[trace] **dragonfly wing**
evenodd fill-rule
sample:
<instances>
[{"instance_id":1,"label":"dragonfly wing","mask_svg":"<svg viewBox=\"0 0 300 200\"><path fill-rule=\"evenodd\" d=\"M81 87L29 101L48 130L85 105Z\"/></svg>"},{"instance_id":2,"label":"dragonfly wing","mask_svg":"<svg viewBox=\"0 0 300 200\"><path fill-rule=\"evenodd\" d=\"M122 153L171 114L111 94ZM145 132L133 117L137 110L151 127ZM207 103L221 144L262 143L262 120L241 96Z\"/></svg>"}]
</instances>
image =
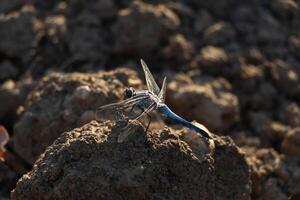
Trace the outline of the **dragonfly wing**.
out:
<instances>
[{"instance_id":1,"label":"dragonfly wing","mask_svg":"<svg viewBox=\"0 0 300 200\"><path fill-rule=\"evenodd\" d=\"M139 118L145 114L150 112L155 108L156 104L154 103L152 104L148 107L149 108L144 109L144 111L137 116L134 120L130 120L126 127L121 130L123 131L119 134L118 138L118 142L121 143L128 137L131 133L136 131L138 127L137 128L135 124L132 123L135 122L139 122L141 124L138 120Z\"/></svg>"},{"instance_id":2,"label":"dragonfly wing","mask_svg":"<svg viewBox=\"0 0 300 200\"><path fill-rule=\"evenodd\" d=\"M145 76L147 86L149 91L153 92L154 94L158 95L160 91L160 89L157 84L147 65L141 58L140 62L141 60L141 65L142 65Z\"/></svg>"},{"instance_id":3,"label":"dragonfly wing","mask_svg":"<svg viewBox=\"0 0 300 200\"><path fill-rule=\"evenodd\" d=\"M159 99L163 102L165 102L166 90L167 83L167 79L165 76L163 82L161 89L161 90L158 96L159 96Z\"/></svg>"},{"instance_id":4,"label":"dragonfly wing","mask_svg":"<svg viewBox=\"0 0 300 200\"><path fill-rule=\"evenodd\" d=\"M99 121L111 120L116 121L121 121L125 120L134 119L138 114L136 109L133 109L135 105L141 102L149 99L149 97L150 96L141 94L117 103L114 103L102 106L101 107L97 109L95 116L96 120Z\"/></svg>"}]
</instances>

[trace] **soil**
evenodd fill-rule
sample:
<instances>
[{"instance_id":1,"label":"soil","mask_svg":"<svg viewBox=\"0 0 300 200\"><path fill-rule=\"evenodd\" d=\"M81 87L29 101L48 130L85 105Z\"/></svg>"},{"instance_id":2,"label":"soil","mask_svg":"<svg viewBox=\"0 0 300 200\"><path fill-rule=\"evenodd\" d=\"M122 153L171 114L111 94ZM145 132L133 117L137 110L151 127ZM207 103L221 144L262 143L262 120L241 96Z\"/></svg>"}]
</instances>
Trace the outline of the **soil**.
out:
<instances>
[{"instance_id":1,"label":"soil","mask_svg":"<svg viewBox=\"0 0 300 200\"><path fill-rule=\"evenodd\" d=\"M83 126L62 134L52 145L48 147L35 164L31 172L21 178L12 194L12 199L33 199L37 197L41 199L157 199L249 199L250 192L249 168L246 162L245 157L238 149L229 138L215 137L215 145L210 145L198 136L200 143L192 150L188 140L192 132L173 131L169 129L145 133L145 128L136 124L136 128L123 143L117 143L117 136L123 133L110 122L102 123L93 121Z\"/></svg>"},{"instance_id":2,"label":"soil","mask_svg":"<svg viewBox=\"0 0 300 200\"><path fill-rule=\"evenodd\" d=\"M300 199L299 131L300 119L300 4L298 0L247 1L229 0L212 1L196 0L157 1L101 0L42 1L34 0L1 0L0 5L0 122L8 131L11 139L5 147L9 157L0 156L0 199L10 199L10 190L14 189L11 199L57 199L110 198L120 199L124 196L133 199L287 199ZM159 84L165 75L168 79L167 102L171 109L188 120L204 124L215 136L214 141L215 147L202 148L204 139L187 138L180 135L189 131L165 119L165 125L176 129L164 129L161 120L157 120L146 135L139 129L135 130L129 140L121 144L115 142L116 127L108 122L102 124L94 121L94 111L101 105L122 100L124 89L129 86L140 89L145 87L143 75L138 62L140 58L145 59ZM79 192L81 188L89 193Z\"/></svg>"}]
</instances>

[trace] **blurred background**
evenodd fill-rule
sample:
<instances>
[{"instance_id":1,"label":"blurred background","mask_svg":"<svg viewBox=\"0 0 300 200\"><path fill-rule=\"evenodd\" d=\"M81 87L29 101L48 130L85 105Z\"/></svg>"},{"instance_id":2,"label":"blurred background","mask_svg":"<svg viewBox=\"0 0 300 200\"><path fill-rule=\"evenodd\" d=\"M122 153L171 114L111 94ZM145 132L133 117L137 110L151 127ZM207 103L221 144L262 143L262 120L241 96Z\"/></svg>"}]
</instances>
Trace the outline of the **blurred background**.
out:
<instances>
[{"instance_id":1,"label":"blurred background","mask_svg":"<svg viewBox=\"0 0 300 200\"><path fill-rule=\"evenodd\" d=\"M92 73L101 70L112 70L124 67L136 71L143 81L139 59L144 58L159 83L165 75L169 79L167 102L174 111L190 120L195 120L205 125L213 132L219 135L229 135L246 154L253 171L253 183L252 194L253 198L274 199L283 199L292 196L296 199L300 194L300 80L300 0L221 0L217 1L191 0L134 1L128 0L55 0L51 1L29 0L0 0L0 124L6 127L11 137L19 130L16 124L21 117L29 94L41 79L51 72L67 73L72 72ZM0 173L0 183L10 185L2 189L3 195L7 195L7 191L13 187L15 178L9 179ZM290 175L281 175L278 171L290 172ZM280 166L275 166L274 162L281 162Z\"/></svg>"}]
</instances>

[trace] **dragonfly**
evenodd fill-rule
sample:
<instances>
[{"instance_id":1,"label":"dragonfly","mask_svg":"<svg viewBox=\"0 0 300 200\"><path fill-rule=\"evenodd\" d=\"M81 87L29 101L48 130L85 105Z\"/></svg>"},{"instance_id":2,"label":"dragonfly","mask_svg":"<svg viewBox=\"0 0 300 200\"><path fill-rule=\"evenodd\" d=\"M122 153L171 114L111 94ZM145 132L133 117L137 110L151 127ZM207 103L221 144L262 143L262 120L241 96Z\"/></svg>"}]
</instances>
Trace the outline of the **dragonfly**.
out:
<instances>
[{"instance_id":1,"label":"dragonfly","mask_svg":"<svg viewBox=\"0 0 300 200\"><path fill-rule=\"evenodd\" d=\"M163 115L169 118L177 123L182 125L199 134L203 137L210 139L212 138L208 130L206 130L195 125L186 120L175 113L167 106L165 102L167 85L167 80L165 76L160 90L156 82L147 65L143 59L140 60L143 69L146 80L147 90L142 90L136 91L134 88L130 87L125 90L125 99L119 102L106 105L102 106L96 110L96 120L99 121L111 120L114 121L125 122L124 129L125 130L121 136L120 134L118 141L121 142L130 134L130 126L133 122L139 120L143 116L148 116L149 120L148 124L146 128L146 133L151 123L151 116L149 113L154 110Z\"/></svg>"}]
</instances>

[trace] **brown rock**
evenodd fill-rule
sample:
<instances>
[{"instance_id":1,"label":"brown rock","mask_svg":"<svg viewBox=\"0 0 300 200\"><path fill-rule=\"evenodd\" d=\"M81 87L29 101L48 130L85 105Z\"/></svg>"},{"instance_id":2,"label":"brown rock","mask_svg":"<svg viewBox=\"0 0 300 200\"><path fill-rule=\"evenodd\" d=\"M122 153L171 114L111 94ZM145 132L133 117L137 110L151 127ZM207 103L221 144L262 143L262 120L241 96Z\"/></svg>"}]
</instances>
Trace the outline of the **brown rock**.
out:
<instances>
[{"instance_id":1,"label":"brown rock","mask_svg":"<svg viewBox=\"0 0 300 200\"><path fill-rule=\"evenodd\" d=\"M209 73L215 74L220 72L225 65L228 64L229 59L228 56L225 51L221 48L216 47L212 46L207 46L203 48L202 48L200 52L194 59L192 62L192 67L196 68L200 68Z\"/></svg>"},{"instance_id":2,"label":"brown rock","mask_svg":"<svg viewBox=\"0 0 300 200\"><path fill-rule=\"evenodd\" d=\"M167 38L171 32L178 28L180 21L176 14L174 12L163 5L159 5L155 6L137 1L134 1L130 7L119 11L118 16L116 23L112 26L113 33L115 37L115 47L116 51L121 52L132 53L139 54L151 51L158 47L160 43L163 38Z\"/></svg>"},{"instance_id":3,"label":"brown rock","mask_svg":"<svg viewBox=\"0 0 300 200\"><path fill-rule=\"evenodd\" d=\"M239 88L244 90L245 91L252 92L256 91L263 79L263 72L260 66L248 65L242 64L239 69L239 73L238 74L235 78L238 82Z\"/></svg>"},{"instance_id":4,"label":"brown rock","mask_svg":"<svg viewBox=\"0 0 300 200\"><path fill-rule=\"evenodd\" d=\"M277 104L279 99L279 95L276 89L271 83L267 82L261 82L263 83L258 82L260 83L257 90L256 88L252 88L251 92L254 89L254 93L252 96L252 98L249 98L249 95L245 94L245 100L249 100L252 108L257 109L261 109L272 110L276 104Z\"/></svg>"},{"instance_id":5,"label":"brown rock","mask_svg":"<svg viewBox=\"0 0 300 200\"><path fill-rule=\"evenodd\" d=\"M2 81L7 79L16 78L16 77L18 74L18 70L12 63L8 61L5 61L0 63L0 80Z\"/></svg>"},{"instance_id":6,"label":"brown rock","mask_svg":"<svg viewBox=\"0 0 300 200\"><path fill-rule=\"evenodd\" d=\"M276 60L273 65L272 63L271 66L271 75L275 85L280 91L281 92L291 96L295 96L300 94L300 83L299 85L300 80L298 75L294 69L289 65L283 61L281 60Z\"/></svg>"},{"instance_id":7,"label":"brown rock","mask_svg":"<svg viewBox=\"0 0 300 200\"><path fill-rule=\"evenodd\" d=\"M294 102L286 101L280 107L277 114L279 119L284 123L293 127L299 127L300 125L300 108L298 104Z\"/></svg>"},{"instance_id":8,"label":"brown rock","mask_svg":"<svg viewBox=\"0 0 300 200\"><path fill-rule=\"evenodd\" d=\"M291 47L292 52L296 55L299 60L300 58L300 36L292 36L289 38L289 42Z\"/></svg>"},{"instance_id":9,"label":"brown rock","mask_svg":"<svg viewBox=\"0 0 300 200\"><path fill-rule=\"evenodd\" d=\"M166 129L158 131L145 133L143 128L139 125L123 143L117 143L118 134L123 133L110 122L100 123L93 121L84 126L62 134L45 152L34 165L33 170L22 177L12 193L12 200L20 199L24 200L38 197L42 199L130 199L201 199L234 199L245 200L250 198L249 170L244 157L229 138L215 138L215 147L209 147L210 154L203 154L203 148L208 144L201 138L203 143L198 147L198 151L202 152L202 156L198 154L196 149L192 149L189 143L182 139L182 133Z\"/></svg>"},{"instance_id":10,"label":"brown rock","mask_svg":"<svg viewBox=\"0 0 300 200\"><path fill-rule=\"evenodd\" d=\"M284 187L287 183L289 179L289 175L284 165L283 159L277 152L272 149L260 149L246 148L242 150L246 151L248 165L249 165L251 169L252 191L252 197L255 198L259 197L263 197L267 199L271 198L281 200L288 195L284 192Z\"/></svg>"},{"instance_id":11,"label":"brown rock","mask_svg":"<svg viewBox=\"0 0 300 200\"><path fill-rule=\"evenodd\" d=\"M204 32L206 28L207 28L213 24L213 19L209 12L206 10L201 10L197 13L196 18L194 24L194 28L196 33L200 33Z\"/></svg>"},{"instance_id":12,"label":"brown rock","mask_svg":"<svg viewBox=\"0 0 300 200\"><path fill-rule=\"evenodd\" d=\"M33 163L36 159L44 150L48 146L59 136L62 131L70 130L92 120L91 113L98 107L104 104L110 103L122 97L125 86L140 83L137 78L135 72L122 68L111 72L103 73L92 73L88 74L76 73L64 74L54 73L44 77L29 94L22 114L19 120L15 125L13 138L15 151L23 157L28 163Z\"/></svg>"},{"instance_id":13,"label":"brown rock","mask_svg":"<svg viewBox=\"0 0 300 200\"><path fill-rule=\"evenodd\" d=\"M0 188L0 199L4 199L9 198L10 192L14 187L15 183L17 180L17 174L7 167L1 157L0 160L0 183L1 187Z\"/></svg>"},{"instance_id":14,"label":"brown rock","mask_svg":"<svg viewBox=\"0 0 300 200\"><path fill-rule=\"evenodd\" d=\"M257 29L257 40L262 43L266 44L276 43L277 47L278 46L282 44L286 41L287 28L284 28L285 24L280 24L278 20L270 13L265 10L261 9L258 14L260 18L260 20L258 20ZM273 44L269 47L274 49L274 48Z\"/></svg>"},{"instance_id":15,"label":"brown rock","mask_svg":"<svg viewBox=\"0 0 300 200\"><path fill-rule=\"evenodd\" d=\"M191 57L192 56L193 48L192 44L182 35L181 34L177 34L169 38L169 43L166 47L162 49L162 54L163 58L169 60L173 62L184 62L188 61Z\"/></svg>"},{"instance_id":16,"label":"brown rock","mask_svg":"<svg viewBox=\"0 0 300 200\"><path fill-rule=\"evenodd\" d=\"M287 154L288 155L300 156L300 128L297 128L290 130L284 139L281 145L281 146L283 153Z\"/></svg>"},{"instance_id":17,"label":"brown rock","mask_svg":"<svg viewBox=\"0 0 300 200\"><path fill-rule=\"evenodd\" d=\"M234 29L229 23L223 22L219 22L212 25L205 30L203 37L204 42L209 45L222 45L229 42L234 39L234 38L236 34Z\"/></svg>"},{"instance_id":18,"label":"brown rock","mask_svg":"<svg viewBox=\"0 0 300 200\"><path fill-rule=\"evenodd\" d=\"M2 13L6 13L5 14L10 12L11 11L15 10L17 8L21 7L22 3L22 1L18 0L3 0L1 1L0 2L0 11L1 15Z\"/></svg>"},{"instance_id":19,"label":"brown rock","mask_svg":"<svg viewBox=\"0 0 300 200\"><path fill-rule=\"evenodd\" d=\"M170 91L170 95L167 98L168 104L178 113L190 120L196 120L202 123L210 129L214 131L225 131L231 126L239 120L239 105L237 97L232 93L230 91L231 85L224 79L218 79L205 83L196 84L195 82L187 83L181 83L175 79L175 81L170 82L168 89Z\"/></svg>"},{"instance_id":20,"label":"brown rock","mask_svg":"<svg viewBox=\"0 0 300 200\"><path fill-rule=\"evenodd\" d=\"M30 51L32 48L36 39L36 34L33 27L34 11L31 7L23 7L25 8L18 13L14 13L6 15L0 17L0 39L1 37L0 50L1 54L11 57L15 57L20 58L23 62L27 61L30 57Z\"/></svg>"},{"instance_id":21,"label":"brown rock","mask_svg":"<svg viewBox=\"0 0 300 200\"><path fill-rule=\"evenodd\" d=\"M10 80L3 83L0 87L0 100L1 104L0 109L0 119L1 123L3 123L11 125L12 122L16 116L16 112L18 107L21 103L20 91L15 82Z\"/></svg>"},{"instance_id":22,"label":"brown rock","mask_svg":"<svg viewBox=\"0 0 300 200\"><path fill-rule=\"evenodd\" d=\"M298 13L299 13L299 6L295 1L291 0L273 0L275 1L271 1L271 7L275 13L282 17L286 18L294 16Z\"/></svg>"},{"instance_id":23,"label":"brown rock","mask_svg":"<svg viewBox=\"0 0 300 200\"><path fill-rule=\"evenodd\" d=\"M77 12L87 11L90 13L91 13L99 18L104 19L109 19L116 16L117 12L117 8L115 2L113 1L107 0L103 0L91 1L87 3L79 0L69 0L67 6L68 4L67 8L69 12L70 13L75 16L79 13Z\"/></svg>"},{"instance_id":24,"label":"brown rock","mask_svg":"<svg viewBox=\"0 0 300 200\"><path fill-rule=\"evenodd\" d=\"M249 115L249 119L251 128L262 138L266 140L265 142L269 143L270 144L280 144L286 135L288 131L288 127L281 123L276 121L273 121L269 115L268 117L268 114L264 112L251 112Z\"/></svg>"}]
</instances>

